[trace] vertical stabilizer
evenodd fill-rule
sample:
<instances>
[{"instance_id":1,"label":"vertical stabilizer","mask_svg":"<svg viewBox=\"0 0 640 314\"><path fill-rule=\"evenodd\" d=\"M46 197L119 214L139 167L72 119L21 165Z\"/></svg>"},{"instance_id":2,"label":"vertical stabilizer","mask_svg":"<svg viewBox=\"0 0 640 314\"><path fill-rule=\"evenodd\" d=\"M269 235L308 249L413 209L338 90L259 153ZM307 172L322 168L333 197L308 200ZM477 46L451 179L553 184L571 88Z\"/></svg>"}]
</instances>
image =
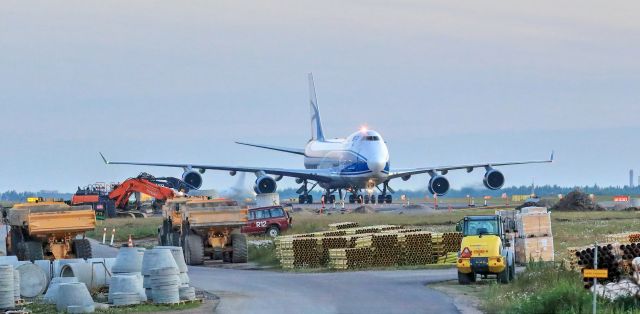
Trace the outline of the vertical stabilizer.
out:
<instances>
[{"instance_id":1,"label":"vertical stabilizer","mask_svg":"<svg viewBox=\"0 0 640 314\"><path fill-rule=\"evenodd\" d=\"M319 108L317 102L314 83L312 73L308 73L309 85L310 100L311 116L311 140L324 141L325 139L324 137Z\"/></svg>"}]
</instances>

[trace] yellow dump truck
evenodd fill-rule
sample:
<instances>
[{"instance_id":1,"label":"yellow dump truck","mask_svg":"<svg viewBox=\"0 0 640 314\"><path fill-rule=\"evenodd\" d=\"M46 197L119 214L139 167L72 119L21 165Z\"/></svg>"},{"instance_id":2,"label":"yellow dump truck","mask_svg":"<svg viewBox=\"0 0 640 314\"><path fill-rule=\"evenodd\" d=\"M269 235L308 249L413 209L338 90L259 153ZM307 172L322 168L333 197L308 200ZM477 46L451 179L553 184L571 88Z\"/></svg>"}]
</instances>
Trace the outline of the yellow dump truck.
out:
<instances>
[{"instance_id":1,"label":"yellow dump truck","mask_svg":"<svg viewBox=\"0 0 640 314\"><path fill-rule=\"evenodd\" d=\"M187 198L177 198L167 201L163 207L163 223L158 230L159 243L163 245L182 246L187 264L192 265L198 265L203 264L205 256L215 259L221 259L225 262L240 263L247 262L248 254L247 240L245 235L241 233L241 228L247 224L247 209L238 206L237 202L227 199Z\"/></svg>"},{"instance_id":2,"label":"yellow dump truck","mask_svg":"<svg viewBox=\"0 0 640 314\"><path fill-rule=\"evenodd\" d=\"M95 211L89 206L70 206L62 202L37 200L26 203L17 204L7 210L6 219L11 228L7 240L7 251L17 256L19 260L60 259L72 257L81 258L92 258L90 242L83 237L86 231L94 230L96 225ZM83 235L82 239L77 237Z\"/></svg>"},{"instance_id":3,"label":"yellow dump truck","mask_svg":"<svg viewBox=\"0 0 640 314\"><path fill-rule=\"evenodd\" d=\"M507 283L515 278L515 259L513 247L505 232L505 225L508 225L500 215L479 215L477 216L467 216L457 224L456 230L463 233L463 237L460 250L457 261L458 277L459 284L468 284L476 281L478 275L486 278L490 275L495 275L499 283Z\"/></svg>"}]
</instances>

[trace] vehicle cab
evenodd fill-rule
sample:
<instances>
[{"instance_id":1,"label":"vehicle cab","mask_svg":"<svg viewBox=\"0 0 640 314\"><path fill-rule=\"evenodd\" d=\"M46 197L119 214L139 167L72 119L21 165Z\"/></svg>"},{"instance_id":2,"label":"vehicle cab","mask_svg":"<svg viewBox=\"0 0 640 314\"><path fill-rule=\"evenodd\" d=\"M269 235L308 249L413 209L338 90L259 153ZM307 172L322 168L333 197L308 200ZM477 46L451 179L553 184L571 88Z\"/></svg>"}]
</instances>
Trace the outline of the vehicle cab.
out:
<instances>
[{"instance_id":1,"label":"vehicle cab","mask_svg":"<svg viewBox=\"0 0 640 314\"><path fill-rule=\"evenodd\" d=\"M515 276L515 268L513 255L513 251L508 240L505 236L503 223L501 217L496 215L488 215L486 216L468 216L458 223L455 229L463 233L463 237L457 262L457 266L459 274L459 279L461 283L466 283L475 281L475 275L478 274L482 275L497 274L499 282L508 282L511 276Z\"/></svg>"},{"instance_id":2,"label":"vehicle cab","mask_svg":"<svg viewBox=\"0 0 640 314\"><path fill-rule=\"evenodd\" d=\"M283 206L280 205L276 206L253 208L248 209L248 220L246 225L242 229L242 233L253 234L266 234L272 237L276 237L282 232L288 229L292 223L292 219L287 210Z\"/></svg>"}]
</instances>

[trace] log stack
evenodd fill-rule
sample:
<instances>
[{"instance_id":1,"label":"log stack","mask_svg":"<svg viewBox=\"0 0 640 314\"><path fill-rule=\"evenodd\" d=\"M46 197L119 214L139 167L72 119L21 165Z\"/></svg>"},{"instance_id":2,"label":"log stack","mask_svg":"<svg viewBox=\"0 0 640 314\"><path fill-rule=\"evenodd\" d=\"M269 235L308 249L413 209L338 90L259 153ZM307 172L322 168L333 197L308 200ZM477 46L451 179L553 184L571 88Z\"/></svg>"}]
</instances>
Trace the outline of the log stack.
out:
<instances>
[{"instance_id":1,"label":"log stack","mask_svg":"<svg viewBox=\"0 0 640 314\"><path fill-rule=\"evenodd\" d=\"M330 230L334 231L339 230L345 229L354 228L358 227L360 225L356 222L341 222L339 223L333 223L328 225Z\"/></svg>"}]
</instances>

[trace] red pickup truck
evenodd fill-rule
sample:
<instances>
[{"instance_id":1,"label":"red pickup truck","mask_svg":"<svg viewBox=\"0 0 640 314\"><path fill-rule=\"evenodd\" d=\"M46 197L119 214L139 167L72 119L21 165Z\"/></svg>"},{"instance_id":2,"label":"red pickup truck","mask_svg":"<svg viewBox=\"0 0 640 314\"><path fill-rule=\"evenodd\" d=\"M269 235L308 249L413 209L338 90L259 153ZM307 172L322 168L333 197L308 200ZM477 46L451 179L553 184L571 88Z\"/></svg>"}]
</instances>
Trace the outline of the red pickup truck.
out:
<instances>
[{"instance_id":1,"label":"red pickup truck","mask_svg":"<svg viewBox=\"0 0 640 314\"><path fill-rule=\"evenodd\" d=\"M248 210L248 220L246 225L242 229L242 233L253 234L266 234L272 237L276 237L282 232L288 229L291 225L292 219L287 211L281 206L270 206L268 207L253 208Z\"/></svg>"}]
</instances>

